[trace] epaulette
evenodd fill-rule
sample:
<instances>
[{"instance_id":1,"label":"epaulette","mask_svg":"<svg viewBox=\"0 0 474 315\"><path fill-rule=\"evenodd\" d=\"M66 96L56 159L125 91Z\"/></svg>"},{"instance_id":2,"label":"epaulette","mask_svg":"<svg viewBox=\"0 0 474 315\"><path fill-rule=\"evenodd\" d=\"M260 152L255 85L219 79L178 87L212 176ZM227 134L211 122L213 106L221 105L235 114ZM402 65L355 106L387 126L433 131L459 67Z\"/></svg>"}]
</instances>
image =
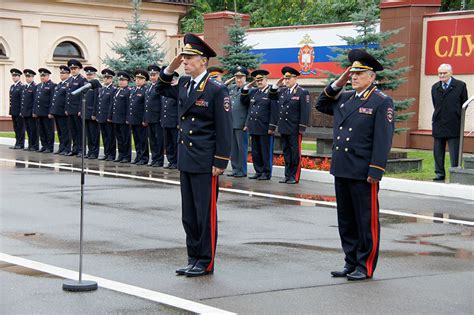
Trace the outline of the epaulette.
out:
<instances>
[{"instance_id":1,"label":"epaulette","mask_svg":"<svg viewBox=\"0 0 474 315\"><path fill-rule=\"evenodd\" d=\"M375 94L382 98L383 98L383 99L388 97L388 95L387 95L380 90L378 89L377 89L373 92L375 92Z\"/></svg>"},{"instance_id":2,"label":"epaulette","mask_svg":"<svg viewBox=\"0 0 474 315\"><path fill-rule=\"evenodd\" d=\"M220 87L224 87L225 86L222 82L218 81L214 78L209 78L209 82L210 82Z\"/></svg>"}]
</instances>

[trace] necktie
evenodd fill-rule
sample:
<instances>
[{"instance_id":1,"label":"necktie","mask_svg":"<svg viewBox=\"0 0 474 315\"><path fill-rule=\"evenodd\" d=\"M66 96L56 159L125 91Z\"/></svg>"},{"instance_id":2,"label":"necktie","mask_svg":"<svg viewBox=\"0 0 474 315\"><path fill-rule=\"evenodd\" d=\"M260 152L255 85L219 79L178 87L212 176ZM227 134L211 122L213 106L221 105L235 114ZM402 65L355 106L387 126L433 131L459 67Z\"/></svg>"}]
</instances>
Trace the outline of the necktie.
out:
<instances>
[{"instance_id":1,"label":"necktie","mask_svg":"<svg viewBox=\"0 0 474 315\"><path fill-rule=\"evenodd\" d=\"M188 96L190 95L194 88L195 82L194 80L191 80L190 85L188 92Z\"/></svg>"},{"instance_id":2,"label":"necktie","mask_svg":"<svg viewBox=\"0 0 474 315\"><path fill-rule=\"evenodd\" d=\"M448 86L448 84L447 83L443 83L443 89L446 90Z\"/></svg>"}]
</instances>

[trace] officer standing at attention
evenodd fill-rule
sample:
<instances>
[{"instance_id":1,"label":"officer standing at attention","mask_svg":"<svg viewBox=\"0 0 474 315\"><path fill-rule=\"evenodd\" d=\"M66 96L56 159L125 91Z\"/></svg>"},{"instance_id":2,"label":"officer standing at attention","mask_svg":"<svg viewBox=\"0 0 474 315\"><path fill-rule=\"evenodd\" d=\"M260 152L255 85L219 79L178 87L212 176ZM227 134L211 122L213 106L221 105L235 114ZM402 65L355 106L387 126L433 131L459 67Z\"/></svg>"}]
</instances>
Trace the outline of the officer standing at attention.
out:
<instances>
[{"instance_id":1,"label":"officer standing at attention","mask_svg":"<svg viewBox=\"0 0 474 315\"><path fill-rule=\"evenodd\" d=\"M67 86L69 81L70 73L70 69L64 65L59 66L60 72L60 82L55 86L54 93L48 117L51 119L55 118L54 119L59 140L59 149L53 154L68 155L71 151L71 140L69 130L68 122L68 118L65 113L66 98L67 90Z\"/></svg>"},{"instance_id":2,"label":"officer standing at attention","mask_svg":"<svg viewBox=\"0 0 474 315\"><path fill-rule=\"evenodd\" d=\"M116 140L118 148L118 157L113 162L128 163L131 161L131 141L130 128L128 124L126 124L127 112L130 100L130 90L128 85L131 78L125 71L121 71L116 74L119 80L119 86L114 95L113 103L109 115L109 119L114 125Z\"/></svg>"},{"instance_id":3,"label":"officer standing at attention","mask_svg":"<svg viewBox=\"0 0 474 315\"><path fill-rule=\"evenodd\" d=\"M226 175L236 177L247 177L247 163L248 141L248 133L242 129L244 129L248 114L248 106L244 105L240 100L243 87L246 83L246 79L249 74L248 70L244 66L239 66L232 70L233 77L226 82L227 83L232 106L233 128L231 159L232 170L233 171ZM234 84L230 82L235 81Z\"/></svg>"},{"instance_id":4,"label":"officer standing at attention","mask_svg":"<svg viewBox=\"0 0 474 315\"><path fill-rule=\"evenodd\" d=\"M35 105L33 109L33 117L37 119L38 132L42 147L38 152L53 153L54 147L54 121L49 117L50 107L54 96L55 84L49 79L51 72L47 69L41 68L37 70L39 71L41 83L37 85Z\"/></svg>"},{"instance_id":5,"label":"officer standing at attention","mask_svg":"<svg viewBox=\"0 0 474 315\"><path fill-rule=\"evenodd\" d=\"M339 232L343 249L345 254L345 265L342 271L334 271L330 273L335 277L345 277L349 280L362 280L372 277L377 263L380 237L378 192L379 186L390 151L394 129L394 111L392 99L378 90L374 83L376 76L375 72L383 70L383 66L374 58L363 49L353 49L348 53L348 58L352 65L335 81L326 87L319 97L315 108L324 113L334 116L333 148L331 168L331 172L335 177L335 188L336 194ZM344 87L350 78L354 90L344 91Z\"/></svg>"},{"instance_id":6,"label":"officer standing at attention","mask_svg":"<svg viewBox=\"0 0 474 315\"><path fill-rule=\"evenodd\" d=\"M146 87L145 100L145 111L143 119L143 126L146 127L151 151L151 161L149 166L158 167L163 167L164 161L164 148L163 129L160 122L162 107L161 96L157 93L156 88L159 73L161 69L156 65L149 65L147 68L151 83L150 85Z\"/></svg>"},{"instance_id":7,"label":"officer standing at attention","mask_svg":"<svg viewBox=\"0 0 474 315\"><path fill-rule=\"evenodd\" d=\"M210 78L206 69L210 58L217 55L204 41L194 34L186 34L184 38L185 47L181 55L176 56L168 67L161 71L159 88L164 95L178 100L178 110L180 130L178 140L178 168L180 172L180 182L182 202L182 220L186 235L188 261L186 266L176 270L176 274L191 277L202 276L213 272L217 237L217 211L216 206L218 190L218 176L224 172L230 158L232 126L231 105L227 87L214 79ZM171 86L174 71L182 64L184 65L184 71L189 76L181 77L177 85Z\"/></svg>"},{"instance_id":8,"label":"officer standing at attention","mask_svg":"<svg viewBox=\"0 0 474 315\"><path fill-rule=\"evenodd\" d=\"M300 87L297 83L297 77L301 74L296 69L286 66L281 69L283 76L272 88L270 95L279 102L279 111L278 130L281 135L281 141L285 163L285 177L279 183L296 184L299 182L301 171L301 148L302 138L308 124L310 112L310 96L308 91ZM286 86L276 91L281 85L283 81Z\"/></svg>"},{"instance_id":9,"label":"officer standing at attention","mask_svg":"<svg viewBox=\"0 0 474 315\"><path fill-rule=\"evenodd\" d=\"M71 95L72 92L78 89L87 83L87 81L80 73L83 65L78 60L70 59L67 64L70 69L72 75L67 85L66 104L66 114L69 118L70 133L73 145L72 151L66 155L70 156L77 155L78 157L82 157L82 121L80 116L82 108L82 97L81 93L75 96Z\"/></svg>"},{"instance_id":10,"label":"officer standing at attention","mask_svg":"<svg viewBox=\"0 0 474 315\"><path fill-rule=\"evenodd\" d=\"M266 180L270 180L272 173L273 151L273 138L274 132L277 126L278 114L278 104L276 100L269 97L270 89L267 79L268 71L259 69L254 71L250 74L255 80L244 86L241 95L241 101L243 105L249 107L248 114L244 131L248 131L251 136L251 145L253 165L256 173L248 179ZM256 82L257 88L249 90Z\"/></svg>"},{"instance_id":11,"label":"officer standing at attention","mask_svg":"<svg viewBox=\"0 0 474 315\"><path fill-rule=\"evenodd\" d=\"M10 71L12 77L13 83L10 88L9 92L10 106L9 113L12 117L13 128L15 133L15 137L16 141L14 146L10 147L10 149L24 149L25 135L25 128L22 117L20 116L23 84L21 83L21 79L22 71L13 67Z\"/></svg>"},{"instance_id":12,"label":"officer standing at attention","mask_svg":"<svg viewBox=\"0 0 474 315\"><path fill-rule=\"evenodd\" d=\"M177 169L177 148L178 126L178 111L177 102L175 99L164 96L161 96L162 109L161 114L161 125L164 131L164 144L166 151L166 156L168 161L168 165L164 168L171 169ZM178 82L179 74L174 71L172 80L171 85L176 85Z\"/></svg>"},{"instance_id":13,"label":"officer standing at attention","mask_svg":"<svg viewBox=\"0 0 474 315\"><path fill-rule=\"evenodd\" d=\"M89 89L86 93L86 106L85 121L86 135L88 151L84 157L90 159L97 159L99 154L100 144L100 134L98 122L96 120L96 107L97 109L99 90L101 86L95 89ZM86 78L88 81L96 79L97 69L88 65L84 70L86 74Z\"/></svg>"},{"instance_id":14,"label":"officer standing at attention","mask_svg":"<svg viewBox=\"0 0 474 315\"><path fill-rule=\"evenodd\" d=\"M130 96L129 107L127 113L127 118L126 123L130 125L132 132L135 146L136 156L131 164L144 165L148 164L149 158L147 127L143 126L144 115L145 111L145 103L146 83L149 79L149 76L146 70L139 69L134 72L136 86L130 90Z\"/></svg>"},{"instance_id":15,"label":"officer standing at attention","mask_svg":"<svg viewBox=\"0 0 474 315\"><path fill-rule=\"evenodd\" d=\"M39 144L36 121L33 117L33 108L35 101L36 85L34 81L34 77L37 73L30 69L25 69L23 72L25 76L26 83L23 88L22 92L22 96L21 109L20 114L23 119L26 130L28 137L28 148L25 150L32 151L39 151Z\"/></svg>"},{"instance_id":16,"label":"officer standing at attention","mask_svg":"<svg viewBox=\"0 0 474 315\"><path fill-rule=\"evenodd\" d=\"M99 158L99 160L114 161L116 156L116 142L113 123L108 119L108 115L113 105L113 99L117 88L113 84L113 77L115 76L115 72L109 69L105 69L100 72L102 73L104 80L103 82L104 86L99 90L99 94L97 106L95 113L94 119L98 122L104 148L104 156Z\"/></svg>"}]
</instances>

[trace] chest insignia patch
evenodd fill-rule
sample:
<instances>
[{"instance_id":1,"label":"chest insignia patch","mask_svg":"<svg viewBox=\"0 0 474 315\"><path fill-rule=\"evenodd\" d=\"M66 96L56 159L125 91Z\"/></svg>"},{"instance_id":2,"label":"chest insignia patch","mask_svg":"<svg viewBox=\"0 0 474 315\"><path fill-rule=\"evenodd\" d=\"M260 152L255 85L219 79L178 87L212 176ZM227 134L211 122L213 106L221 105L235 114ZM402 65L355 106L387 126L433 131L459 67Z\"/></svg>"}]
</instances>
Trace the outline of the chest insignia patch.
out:
<instances>
[{"instance_id":1,"label":"chest insignia patch","mask_svg":"<svg viewBox=\"0 0 474 315\"><path fill-rule=\"evenodd\" d=\"M196 99L195 105L199 107L208 107L208 102L202 99L198 99L197 101Z\"/></svg>"},{"instance_id":2,"label":"chest insignia patch","mask_svg":"<svg viewBox=\"0 0 474 315\"><path fill-rule=\"evenodd\" d=\"M373 113L373 108L368 108L360 107L359 109L359 113L367 114L368 115L372 115Z\"/></svg>"},{"instance_id":3,"label":"chest insignia patch","mask_svg":"<svg viewBox=\"0 0 474 315\"><path fill-rule=\"evenodd\" d=\"M231 106L230 97L224 97L223 103L224 109L227 112L229 112L231 108Z\"/></svg>"}]
</instances>

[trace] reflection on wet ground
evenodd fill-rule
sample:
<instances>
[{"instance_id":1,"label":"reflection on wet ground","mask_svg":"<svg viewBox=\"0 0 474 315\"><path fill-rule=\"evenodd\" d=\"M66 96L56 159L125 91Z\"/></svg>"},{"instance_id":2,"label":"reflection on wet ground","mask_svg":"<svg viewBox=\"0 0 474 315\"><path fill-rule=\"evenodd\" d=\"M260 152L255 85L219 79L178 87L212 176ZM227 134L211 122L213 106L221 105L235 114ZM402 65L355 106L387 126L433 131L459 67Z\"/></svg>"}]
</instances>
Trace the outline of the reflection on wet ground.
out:
<instances>
[{"instance_id":1,"label":"reflection on wet ground","mask_svg":"<svg viewBox=\"0 0 474 315\"><path fill-rule=\"evenodd\" d=\"M10 263L0 262L0 271L8 272L26 276L39 277L56 278L60 278L60 277L53 275L40 271L20 266L11 264Z\"/></svg>"}]
</instances>

